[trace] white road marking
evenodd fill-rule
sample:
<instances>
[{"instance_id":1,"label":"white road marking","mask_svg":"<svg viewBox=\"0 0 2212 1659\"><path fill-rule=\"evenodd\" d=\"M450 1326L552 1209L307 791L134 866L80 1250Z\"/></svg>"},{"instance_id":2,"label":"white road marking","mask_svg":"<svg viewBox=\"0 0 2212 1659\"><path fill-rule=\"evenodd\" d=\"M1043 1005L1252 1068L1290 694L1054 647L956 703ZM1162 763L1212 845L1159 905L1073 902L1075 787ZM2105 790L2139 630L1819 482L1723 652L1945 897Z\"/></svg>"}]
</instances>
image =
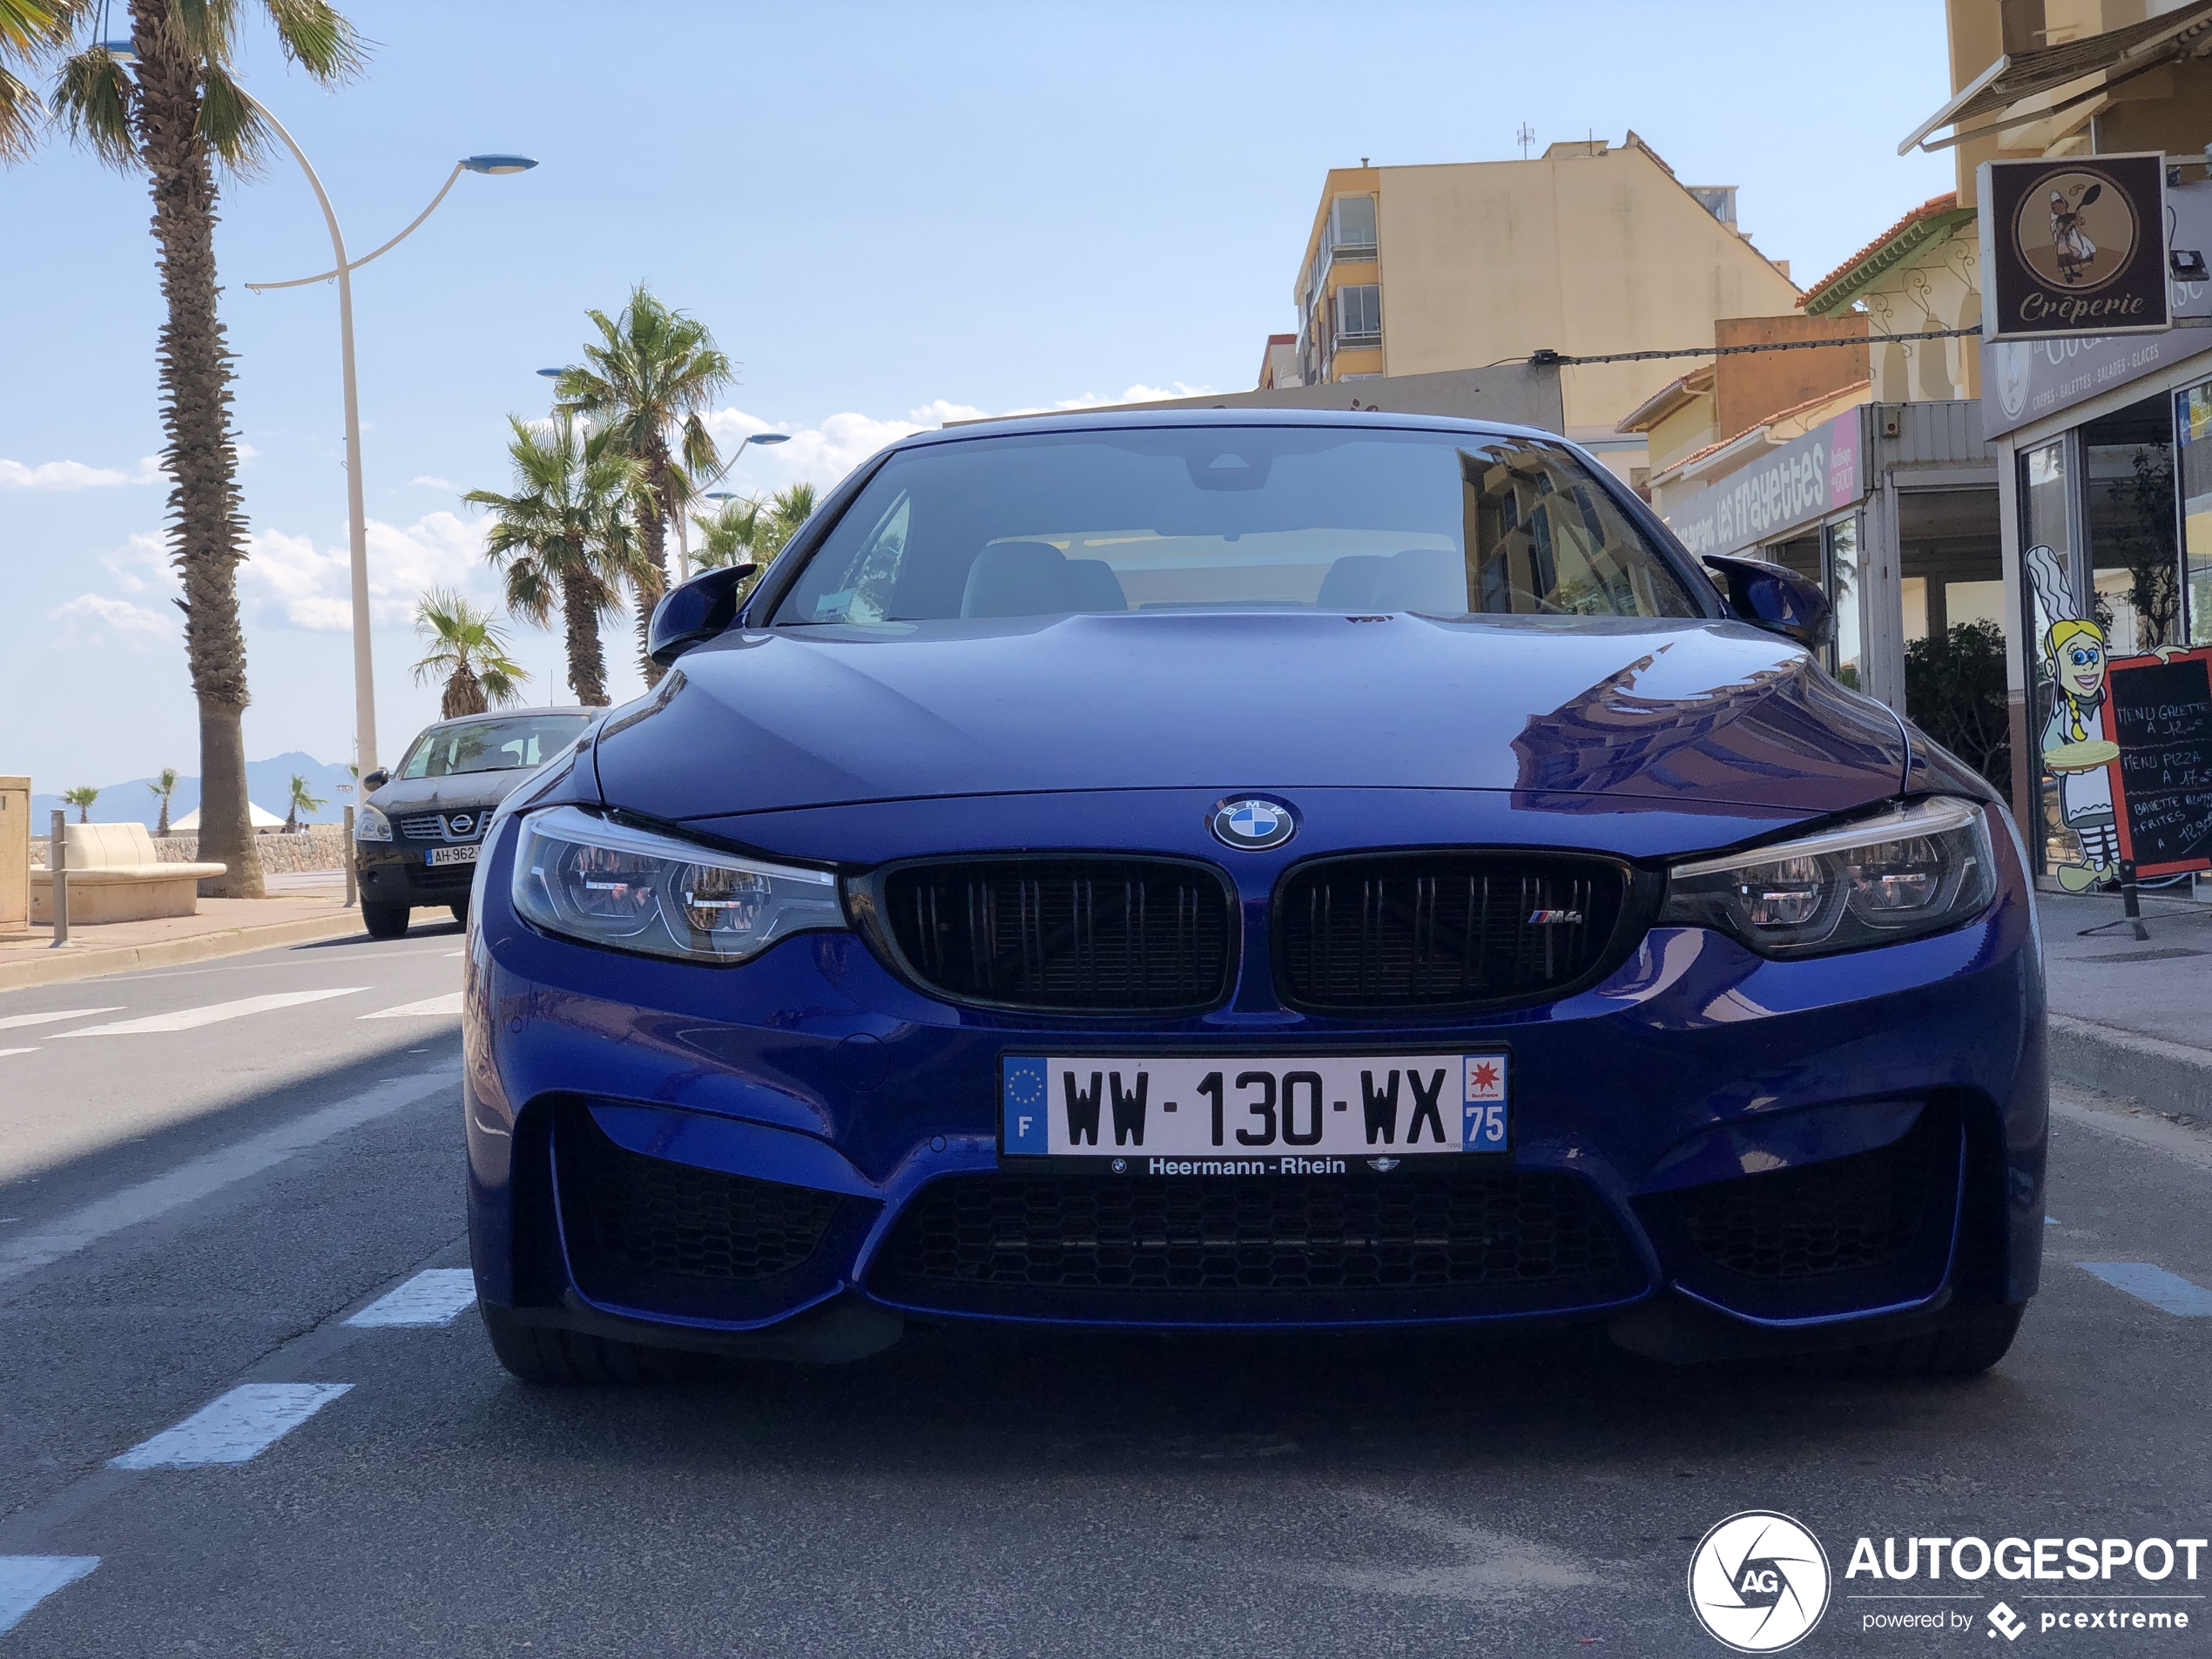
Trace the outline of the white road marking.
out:
<instances>
[{"instance_id":1,"label":"white road marking","mask_svg":"<svg viewBox=\"0 0 2212 1659\"><path fill-rule=\"evenodd\" d=\"M355 993L369 988L355 987L274 994L81 1028L57 1035L55 1040L99 1036L179 1032L253 1014L305 1004Z\"/></svg>"},{"instance_id":2,"label":"white road marking","mask_svg":"<svg viewBox=\"0 0 2212 1659\"><path fill-rule=\"evenodd\" d=\"M120 1010L120 1005L114 1007L84 1008L13 1015L0 1018L0 1030L55 1022Z\"/></svg>"},{"instance_id":3,"label":"white road marking","mask_svg":"<svg viewBox=\"0 0 2212 1659\"><path fill-rule=\"evenodd\" d=\"M2076 1264L2101 1280L2167 1312L2180 1317L2212 1317L2212 1292L2165 1269L2151 1264L2117 1262L2080 1262Z\"/></svg>"},{"instance_id":4,"label":"white road marking","mask_svg":"<svg viewBox=\"0 0 2212 1659\"><path fill-rule=\"evenodd\" d=\"M364 1020L397 1017L458 1015L462 1011L462 992L457 990L442 995L357 1016Z\"/></svg>"},{"instance_id":5,"label":"white road marking","mask_svg":"<svg viewBox=\"0 0 2212 1659\"><path fill-rule=\"evenodd\" d=\"M0 1056L30 1053L38 1051L36 1047L0 1048Z\"/></svg>"},{"instance_id":6,"label":"white road marking","mask_svg":"<svg viewBox=\"0 0 2212 1659\"><path fill-rule=\"evenodd\" d=\"M160 1176L86 1204L33 1233L0 1247L0 1283L51 1264L124 1229L158 1217L281 1162L331 1137L453 1087L460 1081L457 1067L381 1081L378 1085L228 1147L187 1162Z\"/></svg>"},{"instance_id":7,"label":"white road marking","mask_svg":"<svg viewBox=\"0 0 2212 1659\"><path fill-rule=\"evenodd\" d=\"M446 1326L476 1299L472 1269L425 1270L344 1322L347 1325L360 1327L416 1326Z\"/></svg>"},{"instance_id":8,"label":"white road marking","mask_svg":"<svg viewBox=\"0 0 2212 1659\"><path fill-rule=\"evenodd\" d=\"M12 1629L46 1596L89 1574L100 1564L100 1556L0 1556L0 1634Z\"/></svg>"},{"instance_id":9,"label":"white road marking","mask_svg":"<svg viewBox=\"0 0 2212 1659\"><path fill-rule=\"evenodd\" d=\"M111 1460L111 1467L125 1469L187 1468L246 1462L354 1386L349 1383L260 1383L237 1386L181 1422Z\"/></svg>"}]
</instances>

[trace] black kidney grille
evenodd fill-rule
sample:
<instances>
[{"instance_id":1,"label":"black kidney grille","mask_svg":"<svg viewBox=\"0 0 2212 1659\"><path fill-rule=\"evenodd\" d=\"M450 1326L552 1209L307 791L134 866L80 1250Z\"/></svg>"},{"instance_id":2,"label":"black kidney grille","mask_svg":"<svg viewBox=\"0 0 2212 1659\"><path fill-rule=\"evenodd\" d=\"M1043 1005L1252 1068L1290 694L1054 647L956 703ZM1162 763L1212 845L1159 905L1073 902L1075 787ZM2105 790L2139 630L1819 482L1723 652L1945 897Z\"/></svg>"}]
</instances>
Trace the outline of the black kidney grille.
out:
<instances>
[{"instance_id":1,"label":"black kidney grille","mask_svg":"<svg viewBox=\"0 0 2212 1659\"><path fill-rule=\"evenodd\" d=\"M1798 1170L1774 1171L1687 1190L1674 1199L1682 1226L1695 1247L1716 1266L1762 1281L1795 1280L1883 1268L1895 1262L1912 1244L1944 1165L1931 1139L1917 1130L1885 1149L1821 1162Z\"/></svg>"},{"instance_id":2,"label":"black kidney grille","mask_svg":"<svg viewBox=\"0 0 2212 1659\"><path fill-rule=\"evenodd\" d=\"M580 1271L593 1278L612 1270L742 1283L765 1279L799 1265L816 1250L839 1205L835 1194L712 1170L633 1153L614 1143L581 1110L564 1115L559 1125L558 1150L563 1226Z\"/></svg>"},{"instance_id":3,"label":"black kidney grille","mask_svg":"<svg viewBox=\"0 0 2212 1659\"><path fill-rule=\"evenodd\" d=\"M1603 1277L1624 1264L1614 1228L1588 1188L1571 1176L1485 1170L1283 1183L1241 1178L986 1175L948 1177L930 1184L899 1217L882 1256L885 1286L969 1285L1141 1293L1285 1292L1528 1285Z\"/></svg>"},{"instance_id":4,"label":"black kidney grille","mask_svg":"<svg viewBox=\"0 0 2212 1659\"><path fill-rule=\"evenodd\" d=\"M981 861L896 870L884 882L885 918L907 965L930 988L949 998L1044 1010L1088 1012L1170 1011L1212 1006L1230 993L1230 906L1221 880L1201 868L1161 861L1060 859Z\"/></svg>"},{"instance_id":5,"label":"black kidney grille","mask_svg":"<svg viewBox=\"0 0 2212 1659\"><path fill-rule=\"evenodd\" d=\"M1283 995L1293 1003L1320 1008L1384 1008L1474 1004L1541 995L1581 979L1596 965L1610 941L1626 899L1627 872L1602 860L1537 855L1445 853L1327 861L1291 873L1275 907L1278 957Z\"/></svg>"}]
</instances>

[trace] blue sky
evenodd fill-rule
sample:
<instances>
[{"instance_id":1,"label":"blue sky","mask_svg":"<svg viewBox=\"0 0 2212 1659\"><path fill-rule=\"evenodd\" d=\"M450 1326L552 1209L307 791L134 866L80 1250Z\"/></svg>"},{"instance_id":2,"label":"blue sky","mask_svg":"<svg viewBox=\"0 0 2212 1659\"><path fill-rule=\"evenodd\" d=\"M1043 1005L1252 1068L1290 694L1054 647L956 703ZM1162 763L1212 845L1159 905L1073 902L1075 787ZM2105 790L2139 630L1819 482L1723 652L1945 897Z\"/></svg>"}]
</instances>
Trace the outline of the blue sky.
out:
<instances>
[{"instance_id":1,"label":"blue sky","mask_svg":"<svg viewBox=\"0 0 2212 1659\"><path fill-rule=\"evenodd\" d=\"M244 71L316 162L357 255L411 219L462 153L521 150L543 165L517 178L465 177L421 232L355 279L383 758L435 712L435 689L413 685L408 609L432 581L492 594L465 488L504 485L504 415L542 413L548 387L533 371L576 357L588 306L614 309L638 280L708 322L743 373L714 418L721 436L771 427L797 436L732 475L743 489L833 480L892 436L961 412L1251 385L1267 333L1293 327L1288 291L1328 166L1508 158L1523 121L1538 143L1634 128L1688 180L1740 185L1739 221L1806 281L1952 179L1946 158L1897 158L1894 143L1946 97L1941 5L1589 4L759 5L357 1L348 10L374 48L366 76L332 95L287 69L263 31L249 34ZM197 765L197 728L165 563L152 345L160 314L145 189L56 141L0 177L0 292L11 320L0 407L1 772L30 772L41 790ZM326 269L329 247L306 182L280 152L258 178L228 186L218 238L253 551L242 576L250 651L246 752L350 758L352 720L334 289L247 294L242 285ZM516 638L538 696L566 698L555 637L522 627ZM617 700L639 684L625 661Z\"/></svg>"}]
</instances>

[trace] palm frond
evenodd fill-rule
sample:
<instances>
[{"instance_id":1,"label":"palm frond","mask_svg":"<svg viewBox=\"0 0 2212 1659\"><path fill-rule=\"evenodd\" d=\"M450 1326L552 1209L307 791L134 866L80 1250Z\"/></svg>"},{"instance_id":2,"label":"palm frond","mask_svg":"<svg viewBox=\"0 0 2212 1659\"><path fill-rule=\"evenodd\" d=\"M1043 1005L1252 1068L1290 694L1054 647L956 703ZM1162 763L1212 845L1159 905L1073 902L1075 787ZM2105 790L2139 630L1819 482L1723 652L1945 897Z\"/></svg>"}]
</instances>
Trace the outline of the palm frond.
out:
<instances>
[{"instance_id":1,"label":"palm frond","mask_svg":"<svg viewBox=\"0 0 2212 1659\"><path fill-rule=\"evenodd\" d=\"M226 68L215 62L205 65L198 128L212 152L235 174L246 175L254 172L270 134L266 123Z\"/></svg>"},{"instance_id":2,"label":"palm frond","mask_svg":"<svg viewBox=\"0 0 2212 1659\"><path fill-rule=\"evenodd\" d=\"M138 91L118 59L104 47L92 46L64 60L49 107L71 138L108 165L126 172L134 169L139 161L132 121Z\"/></svg>"},{"instance_id":3,"label":"palm frond","mask_svg":"<svg viewBox=\"0 0 2212 1659\"><path fill-rule=\"evenodd\" d=\"M348 20L325 0L262 0L286 56L319 82L329 86L354 77L367 64L367 46Z\"/></svg>"}]
</instances>

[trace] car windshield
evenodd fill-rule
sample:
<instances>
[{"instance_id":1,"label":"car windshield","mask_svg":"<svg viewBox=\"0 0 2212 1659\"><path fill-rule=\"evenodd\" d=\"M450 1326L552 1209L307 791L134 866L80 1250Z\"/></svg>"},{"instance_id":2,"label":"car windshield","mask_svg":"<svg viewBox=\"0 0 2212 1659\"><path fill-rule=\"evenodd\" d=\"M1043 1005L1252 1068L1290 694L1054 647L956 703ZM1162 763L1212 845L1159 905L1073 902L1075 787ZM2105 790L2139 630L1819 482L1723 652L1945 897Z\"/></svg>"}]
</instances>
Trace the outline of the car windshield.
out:
<instances>
[{"instance_id":1,"label":"car windshield","mask_svg":"<svg viewBox=\"0 0 2212 1659\"><path fill-rule=\"evenodd\" d=\"M419 737L397 775L404 780L536 767L573 741L589 723L589 715L537 714L491 719L469 725L436 727Z\"/></svg>"},{"instance_id":2,"label":"car windshield","mask_svg":"<svg viewBox=\"0 0 2212 1659\"><path fill-rule=\"evenodd\" d=\"M1534 437L1297 427L1184 427L988 438L922 447L894 455L865 487L780 602L779 626L1208 608L1575 615L1629 617L1697 617L1703 612L1682 579L1573 452Z\"/></svg>"}]
</instances>

